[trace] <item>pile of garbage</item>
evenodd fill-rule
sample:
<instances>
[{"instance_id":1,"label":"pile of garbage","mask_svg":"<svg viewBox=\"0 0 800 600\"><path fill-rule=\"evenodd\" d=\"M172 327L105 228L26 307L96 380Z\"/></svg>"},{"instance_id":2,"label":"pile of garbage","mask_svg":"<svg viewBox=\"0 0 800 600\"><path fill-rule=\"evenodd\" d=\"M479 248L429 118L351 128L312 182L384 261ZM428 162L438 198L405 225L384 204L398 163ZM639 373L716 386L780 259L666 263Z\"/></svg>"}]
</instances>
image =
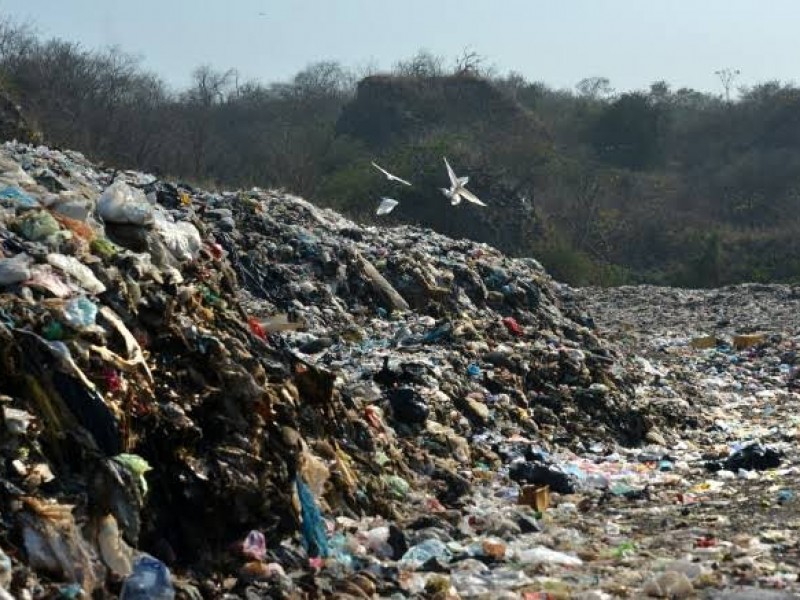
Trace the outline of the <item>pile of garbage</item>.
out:
<instances>
[{"instance_id":1,"label":"pile of garbage","mask_svg":"<svg viewBox=\"0 0 800 600\"><path fill-rule=\"evenodd\" d=\"M9 143L0 150L0 453L0 596L79 597L104 589L127 598L237 594L254 585L295 593L317 593L324 581L388 595L403 588L402 569L386 561L355 569L337 538L347 523L379 518L379 533L371 533L378 557L412 565L428 556L397 526L435 511L452 517L473 493L473 487L517 463L510 475L523 485L571 486L570 479L533 448L585 448L587 439L638 443L654 425L631 401L632 384L616 353L593 333L587 315L561 309L556 286L535 260L510 260L488 246L445 238L425 230L364 228L292 196L258 190L217 195L142 174L98 169L78 153Z\"/></svg>"}]
</instances>

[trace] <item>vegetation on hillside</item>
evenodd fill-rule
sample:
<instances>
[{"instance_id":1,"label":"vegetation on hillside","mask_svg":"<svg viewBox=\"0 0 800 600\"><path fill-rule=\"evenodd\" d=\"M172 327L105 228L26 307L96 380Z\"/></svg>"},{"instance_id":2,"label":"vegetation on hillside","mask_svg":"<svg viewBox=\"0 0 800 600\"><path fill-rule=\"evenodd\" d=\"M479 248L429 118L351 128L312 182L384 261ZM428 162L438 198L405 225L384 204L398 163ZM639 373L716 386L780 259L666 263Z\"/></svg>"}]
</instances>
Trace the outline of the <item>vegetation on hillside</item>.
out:
<instances>
[{"instance_id":1,"label":"vegetation on hillside","mask_svg":"<svg viewBox=\"0 0 800 600\"><path fill-rule=\"evenodd\" d=\"M484 68L479 56L466 52L451 65L424 51L395 65L390 74L356 73L333 61L313 64L285 83L242 82L236 72L199 66L188 89L174 90L120 49L93 51L60 39L45 40L8 21L0 23L0 84L22 107L49 144L77 149L109 165L141 169L211 186L278 186L334 207L362 221L372 221L380 195L392 195L402 202L386 223L410 222L495 244L511 254L535 256L558 277L575 284L641 282L710 287L740 281L791 281L800 278L800 105L800 87L770 81L732 94L736 71L720 71L723 93L717 95L672 87L662 80L641 91L615 92L602 77L586 78L572 90L557 90L514 73L500 74ZM470 188L491 205L487 210L472 206L450 207L437 188L447 184L441 156L447 155L460 175L470 175ZM392 186L369 166L373 159L416 184L411 189Z\"/></svg>"}]
</instances>

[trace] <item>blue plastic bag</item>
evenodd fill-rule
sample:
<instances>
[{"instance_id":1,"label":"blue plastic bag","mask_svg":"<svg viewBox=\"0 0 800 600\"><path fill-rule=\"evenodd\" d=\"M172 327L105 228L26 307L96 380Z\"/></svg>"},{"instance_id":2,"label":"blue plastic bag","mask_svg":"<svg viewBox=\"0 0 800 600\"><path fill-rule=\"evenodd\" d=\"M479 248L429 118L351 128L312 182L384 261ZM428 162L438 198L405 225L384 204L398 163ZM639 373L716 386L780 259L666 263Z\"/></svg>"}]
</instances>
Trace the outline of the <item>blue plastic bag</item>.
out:
<instances>
[{"instance_id":1,"label":"blue plastic bag","mask_svg":"<svg viewBox=\"0 0 800 600\"><path fill-rule=\"evenodd\" d=\"M37 208L41 206L35 198L18 188L13 186L7 186L0 191L0 203L15 208L19 207L24 208Z\"/></svg>"},{"instance_id":2,"label":"blue plastic bag","mask_svg":"<svg viewBox=\"0 0 800 600\"><path fill-rule=\"evenodd\" d=\"M301 508L303 544L309 556L314 557L318 556L325 558L329 556L329 549L322 516L313 494L307 485L298 474L296 481L297 490Z\"/></svg>"},{"instance_id":3,"label":"blue plastic bag","mask_svg":"<svg viewBox=\"0 0 800 600\"><path fill-rule=\"evenodd\" d=\"M175 594L169 570L162 562L149 555L142 555L134 565L132 574L126 579L120 596L120 600L174 600Z\"/></svg>"}]
</instances>

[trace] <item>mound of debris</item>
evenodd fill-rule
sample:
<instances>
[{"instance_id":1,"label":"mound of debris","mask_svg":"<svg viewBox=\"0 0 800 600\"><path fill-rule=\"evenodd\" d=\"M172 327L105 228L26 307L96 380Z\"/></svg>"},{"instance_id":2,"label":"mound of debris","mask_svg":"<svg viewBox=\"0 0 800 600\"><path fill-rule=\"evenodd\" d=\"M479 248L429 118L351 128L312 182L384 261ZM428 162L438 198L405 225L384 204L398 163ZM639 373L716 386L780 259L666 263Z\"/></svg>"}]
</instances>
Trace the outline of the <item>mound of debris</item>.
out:
<instances>
[{"instance_id":1,"label":"mound of debris","mask_svg":"<svg viewBox=\"0 0 800 600\"><path fill-rule=\"evenodd\" d=\"M631 404L631 384L618 355L592 332L590 318L560 305L558 287L535 260L508 259L487 245L449 239L426 230L365 228L289 195L260 191L216 195L136 173L101 171L78 154L7 143L0 152L0 381L0 593L79 596L102 589L128 597L169 597L173 593L213 597L240 592L257 580L263 588L317 592L325 580L311 575L321 569L334 582L351 573L336 542L338 529L358 519L377 517L390 521L382 557L400 559L409 545L397 525L435 512L456 517L476 482L503 475L506 463L530 460L535 468L516 468L523 484L540 483L535 472L569 486L532 448L570 447L579 450L600 439L638 444L653 424ZM368 578L344 583L388 595L402 587L402 569L375 562Z\"/></svg>"}]
</instances>

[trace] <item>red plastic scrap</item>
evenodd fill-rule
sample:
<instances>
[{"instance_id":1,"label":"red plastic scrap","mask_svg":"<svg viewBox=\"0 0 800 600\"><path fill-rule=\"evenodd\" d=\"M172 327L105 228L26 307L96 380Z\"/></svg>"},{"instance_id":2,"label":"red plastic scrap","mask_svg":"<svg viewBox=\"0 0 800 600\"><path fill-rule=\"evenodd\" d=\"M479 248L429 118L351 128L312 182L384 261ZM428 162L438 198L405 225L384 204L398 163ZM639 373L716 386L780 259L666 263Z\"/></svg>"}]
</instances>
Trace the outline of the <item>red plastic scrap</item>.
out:
<instances>
[{"instance_id":1,"label":"red plastic scrap","mask_svg":"<svg viewBox=\"0 0 800 600\"><path fill-rule=\"evenodd\" d=\"M219 243L208 243L209 249L213 257L218 260L222 258L224 253L224 249L222 247Z\"/></svg>"},{"instance_id":2,"label":"red plastic scrap","mask_svg":"<svg viewBox=\"0 0 800 600\"><path fill-rule=\"evenodd\" d=\"M502 319L502 322L510 333L520 336L524 334L524 331L515 318L511 317L506 317Z\"/></svg>"},{"instance_id":3,"label":"red plastic scrap","mask_svg":"<svg viewBox=\"0 0 800 600\"><path fill-rule=\"evenodd\" d=\"M711 548L717 546L717 540L712 536L705 536L698 539L695 543L695 547L700 548Z\"/></svg>"},{"instance_id":4,"label":"red plastic scrap","mask_svg":"<svg viewBox=\"0 0 800 600\"><path fill-rule=\"evenodd\" d=\"M248 319L248 324L250 329L253 334L263 340L266 339L266 334L258 319L252 317Z\"/></svg>"},{"instance_id":5,"label":"red plastic scrap","mask_svg":"<svg viewBox=\"0 0 800 600\"><path fill-rule=\"evenodd\" d=\"M114 369L108 368L103 371L103 375L105 386L107 391L113 393L118 392L122 387L122 380L119 374Z\"/></svg>"}]
</instances>

